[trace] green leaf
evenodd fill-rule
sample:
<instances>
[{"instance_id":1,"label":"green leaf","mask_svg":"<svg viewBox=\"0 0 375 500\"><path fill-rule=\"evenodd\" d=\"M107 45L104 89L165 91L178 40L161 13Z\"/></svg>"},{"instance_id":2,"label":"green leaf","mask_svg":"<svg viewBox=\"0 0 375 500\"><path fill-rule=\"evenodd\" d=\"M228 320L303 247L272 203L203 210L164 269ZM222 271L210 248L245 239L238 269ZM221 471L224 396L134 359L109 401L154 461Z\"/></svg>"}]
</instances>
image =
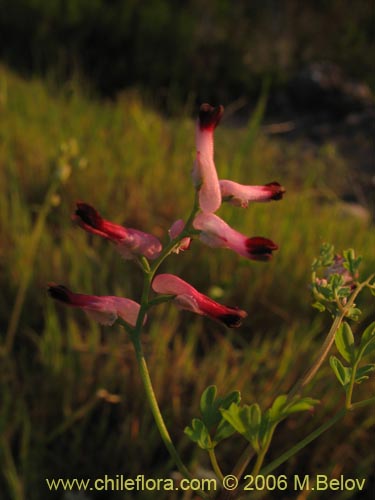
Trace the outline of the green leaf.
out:
<instances>
[{"instance_id":1,"label":"green leaf","mask_svg":"<svg viewBox=\"0 0 375 500\"><path fill-rule=\"evenodd\" d=\"M217 398L217 402L218 408L223 408L227 409L233 403L239 404L241 400L241 393L238 391L233 391L226 396Z\"/></svg>"},{"instance_id":2,"label":"green leaf","mask_svg":"<svg viewBox=\"0 0 375 500\"><path fill-rule=\"evenodd\" d=\"M304 411L309 411L313 409L315 405L317 405L320 401L309 397L305 397L300 399L299 399L287 406L284 411L285 415L286 416L287 416L293 413Z\"/></svg>"},{"instance_id":3,"label":"green leaf","mask_svg":"<svg viewBox=\"0 0 375 500\"><path fill-rule=\"evenodd\" d=\"M357 272L358 270L362 260L362 255L357 258L355 256L355 252L353 249L349 249L343 251L344 262L343 265L350 273L353 277Z\"/></svg>"},{"instance_id":4,"label":"green leaf","mask_svg":"<svg viewBox=\"0 0 375 500\"><path fill-rule=\"evenodd\" d=\"M259 428L259 439L260 447L263 447L265 444L269 435L269 433L272 427L275 423L271 421L270 416L270 410L267 410L263 415L261 419L261 422Z\"/></svg>"},{"instance_id":5,"label":"green leaf","mask_svg":"<svg viewBox=\"0 0 375 500\"><path fill-rule=\"evenodd\" d=\"M208 428L212 427L216 422L216 408L214 407L214 403L217 393L217 389L215 385L210 385L212 386L207 387L202 394L200 401L200 410L204 421Z\"/></svg>"},{"instance_id":6,"label":"green leaf","mask_svg":"<svg viewBox=\"0 0 375 500\"><path fill-rule=\"evenodd\" d=\"M359 359L365 356L366 356L375 350L375 322L373 322L366 328L362 335L359 351L358 358Z\"/></svg>"},{"instance_id":7,"label":"green leaf","mask_svg":"<svg viewBox=\"0 0 375 500\"><path fill-rule=\"evenodd\" d=\"M340 287L342 287L344 283L344 279L342 275L335 273L331 275L330 275L328 283L329 289L330 287L332 291L335 290L337 291Z\"/></svg>"},{"instance_id":8,"label":"green leaf","mask_svg":"<svg viewBox=\"0 0 375 500\"><path fill-rule=\"evenodd\" d=\"M261 411L259 407L256 403L250 406L246 405L239 407L236 403L232 403L228 409L222 408L220 411L224 418L235 430L246 438L252 445L255 451L259 450L258 434L261 421Z\"/></svg>"},{"instance_id":9,"label":"green leaf","mask_svg":"<svg viewBox=\"0 0 375 500\"><path fill-rule=\"evenodd\" d=\"M328 243L323 243L323 244L320 249L320 253L319 257L320 265L324 267L328 267L332 265L334 261L334 247L332 244Z\"/></svg>"},{"instance_id":10,"label":"green leaf","mask_svg":"<svg viewBox=\"0 0 375 500\"><path fill-rule=\"evenodd\" d=\"M361 342L360 345L361 347L371 341L375 340L375 321L368 325L367 327L364 331L361 338Z\"/></svg>"},{"instance_id":11,"label":"green leaf","mask_svg":"<svg viewBox=\"0 0 375 500\"><path fill-rule=\"evenodd\" d=\"M355 382L359 384L360 383L368 379L370 374L375 370L375 364L367 364L357 370L355 378Z\"/></svg>"},{"instance_id":12,"label":"green leaf","mask_svg":"<svg viewBox=\"0 0 375 500\"><path fill-rule=\"evenodd\" d=\"M285 405L287 401L287 395L284 394L277 397L274 401L271 407L268 411L268 415L270 420L274 422L275 422L283 418L283 411L285 407Z\"/></svg>"},{"instance_id":13,"label":"green leaf","mask_svg":"<svg viewBox=\"0 0 375 500\"><path fill-rule=\"evenodd\" d=\"M200 404L200 409L204 423L209 430L219 425L222 419L222 416L219 410L222 408L226 409L233 403L239 404L241 397L240 391L234 391L223 397L216 397L217 393L217 388L213 385L206 388L201 397Z\"/></svg>"},{"instance_id":14,"label":"green leaf","mask_svg":"<svg viewBox=\"0 0 375 500\"><path fill-rule=\"evenodd\" d=\"M207 429L204 423L199 419L193 418L191 427L187 426L184 430L184 432L192 441L197 443L200 448L207 450L212 449L212 443Z\"/></svg>"},{"instance_id":15,"label":"green leaf","mask_svg":"<svg viewBox=\"0 0 375 500\"><path fill-rule=\"evenodd\" d=\"M273 404L268 413L269 418L272 423L277 423L292 414L298 412L311 410L319 401L309 397L301 398L300 396L296 396L288 401L288 395L281 395L276 398Z\"/></svg>"},{"instance_id":16,"label":"green leaf","mask_svg":"<svg viewBox=\"0 0 375 500\"><path fill-rule=\"evenodd\" d=\"M355 307L352 307L345 316L354 321L358 321L362 312L361 310Z\"/></svg>"},{"instance_id":17,"label":"green leaf","mask_svg":"<svg viewBox=\"0 0 375 500\"><path fill-rule=\"evenodd\" d=\"M352 365L355 361L355 348L354 337L351 329L348 323L344 321L340 326L336 333L335 340L336 346L339 352L344 359Z\"/></svg>"},{"instance_id":18,"label":"green leaf","mask_svg":"<svg viewBox=\"0 0 375 500\"><path fill-rule=\"evenodd\" d=\"M215 446L221 441L229 437L236 432L232 425L223 418L222 419L218 426L213 439L213 445Z\"/></svg>"},{"instance_id":19,"label":"green leaf","mask_svg":"<svg viewBox=\"0 0 375 500\"><path fill-rule=\"evenodd\" d=\"M321 312L323 312L327 309L326 308L323 304L319 302L316 302L312 304L312 308L313 307L317 309Z\"/></svg>"},{"instance_id":20,"label":"green leaf","mask_svg":"<svg viewBox=\"0 0 375 500\"><path fill-rule=\"evenodd\" d=\"M351 369L350 367L346 367L342 364L340 360L334 356L330 356L330 364L337 378L341 384L341 385L345 387L350 381L351 373Z\"/></svg>"}]
</instances>

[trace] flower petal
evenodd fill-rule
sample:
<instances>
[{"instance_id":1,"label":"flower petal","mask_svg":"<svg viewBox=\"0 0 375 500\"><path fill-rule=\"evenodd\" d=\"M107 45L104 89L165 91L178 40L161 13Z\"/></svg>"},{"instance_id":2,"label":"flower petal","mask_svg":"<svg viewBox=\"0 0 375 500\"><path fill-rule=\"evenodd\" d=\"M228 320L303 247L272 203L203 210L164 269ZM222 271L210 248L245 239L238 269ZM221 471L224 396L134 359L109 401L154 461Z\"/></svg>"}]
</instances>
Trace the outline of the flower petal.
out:
<instances>
[{"instance_id":1,"label":"flower petal","mask_svg":"<svg viewBox=\"0 0 375 500\"><path fill-rule=\"evenodd\" d=\"M225 201L229 201L231 204L245 208L247 207L249 202L265 202L273 200L281 200L286 190L278 183L274 182L264 185L243 185L230 180L220 180L219 182L222 196Z\"/></svg>"},{"instance_id":2,"label":"flower petal","mask_svg":"<svg viewBox=\"0 0 375 500\"><path fill-rule=\"evenodd\" d=\"M80 308L86 312L91 318L100 323L106 325L111 325L120 317L126 322L133 326L135 326L140 308L139 304L130 299L114 296L99 296L82 294L73 292L63 285L57 285L52 283L48 285L48 291L51 297L70 306Z\"/></svg>"},{"instance_id":3,"label":"flower petal","mask_svg":"<svg viewBox=\"0 0 375 500\"><path fill-rule=\"evenodd\" d=\"M126 228L122 226L103 219L93 206L78 201L76 210L72 218L84 229L91 233L96 234L112 241L121 255L126 259L133 259L138 255L142 255L150 259L154 259L158 257L162 249L162 246L159 240L151 234L145 233L136 229Z\"/></svg>"},{"instance_id":4,"label":"flower petal","mask_svg":"<svg viewBox=\"0 0 375 500\"><path fill-rule=\"evenodd\" d=\"M175 295L174 302L177 307L193 312L200 315L205 315L224 324L229 327L240 327L242 319L246 317L247 313L237 308L229 307L218 303L207 296L199 292L192 286L177 276L169 274L161 274L156 276L152 284L153 290L158 293L171 295Z\"/></svg>"},{"instance_id":5,"label":"flower petal","mask_svg":"<svg viewBox=\"0 0 375 500\"><path fill-rule=\"evenodd\" d=\"M202 104L199 114L196 126L196 147L197 153L193 176L196 183L200 185L199 192L199 202L201 210L205 212L214 212L221 206L221 195L219 182L214 161L214 130L218 124L223 114L224 108L221 106L215 108L207 104Z\"/></svg>"},{"instance_id":6,"label":"flower petal","mask_svg":"<svg viewBox=\"0 0 375 500\"><path fill-rule=\"evenodd\" d=\"M197 292L195 288L191 285L177 276L170 274L164 273L166 274L158 274L154 279L152 283L152 287L154 291L161 294L172 295L178 295L187 294L193 295Z\"/></svg>"},{"instance_id":7,"label":"flower petal","mask_svg":"<svg viewBox=\"0 0 375 500\"><path fill-rule=\"evenodd\" d=\"M267 261L271 259L273 251L278 250L278 246L271 240L263 237L253 237L247 239L245 243L249 257L253 260L262 261Z\"/></svg>"},{"instance_id":8,"label":"flower petal","mask_svg":"<svg viewBox=\"0 0 375 500\"><path fill-rule=\"evenodd\" d=\"M202 232L200 234L200 239L207 245L215 248L219 247L224 248L229 248L245 258L261 261L269 260L272 256L272 251L279 249L277 245L270 240L262 237L257 237L249 238L230 227L227 223L214 214L200 213L196 217L193 223L194 227Z\"/></svg>"}]
</instances>

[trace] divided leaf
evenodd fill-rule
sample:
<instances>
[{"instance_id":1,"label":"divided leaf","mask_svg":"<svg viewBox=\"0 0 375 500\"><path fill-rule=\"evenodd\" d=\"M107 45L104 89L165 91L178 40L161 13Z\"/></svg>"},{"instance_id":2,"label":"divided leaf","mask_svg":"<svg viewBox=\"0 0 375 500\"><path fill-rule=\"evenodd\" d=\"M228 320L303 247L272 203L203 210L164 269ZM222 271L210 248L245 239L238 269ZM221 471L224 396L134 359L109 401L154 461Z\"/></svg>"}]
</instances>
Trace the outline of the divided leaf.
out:
<instances>
[{"instance_id":1,"label":"divided leaf","mask_svg":"<svg viewBox=\"0 0 375 500\"><path fill-rule=\"evenodd\" d=\"M332 368L337 378L343 387L345 387L350 381L352 370L350 367L347 367L343 365L339 359L334 356L331 356L329 361Z\"/></svg>"},{"instance_id":2,"label":"divided leaf","mask_svg":"<svg viewBox=\"0 0 375 500\"><path fill-rule=\"evenodd\" d=\"M352 276L355 276L358 271L360 265L362 260L362 256L360 256L356 258L355 256L355 252L353 249L343 250L343 255L345 260L343 266L349 271Z\"/></svg>"},{"instance_id":3,"label":"divided leaf","mask_svg":"<svg viewBox=\"0 0 375 500\"><path fill-rule=\"evenodd\" d=\"M353 364L355 361L356 353L353 333L348 323L344 322L339 328L336 333L335 340L336 345L338 350L341 355L348 363Z\"/></svg>"},{"instance_id":4,"label":"divided leaf","mask_svg":"<svg viewBox=\"0 0 375 500\"><path fill-rule=\"evenodd\" d=\"M199 447L203 449L208 450L212 448L212 443L207 429L204 423L199 419L193 418L191 427L187 426L184 430L184 432L192 441L197 443Z\"/></svg>"},{"instance_id":5,"label":"divided leaf","mask_svg":"<svg viewBox=\"0 0 375 500\"><path fill-rule=\"evenodd\" d=\"M237 404L241 401L241 396L239 391L234 391L230 393L224 397L216 397L217 393L217 388L213 385L206 388L201 397L200 404L200 409L202 416L202 418L207 428L211 430L212 428L217 426L221 422L222 418L219 408L227 408L233 403Z\"/></svg>"},{"instance_id":6,"label":"divided leaf","mask_svg":"<svg viewBox=\"0 0 375 500\"><path fill-rule=\"evenodd\" d=\"M251 405L244 405L242 408L233 402L228 409L221 409L221 413L226 421L239 433L245 437L252 445L255 451L259 451L259 443L258 436L261 423L261 411L259 405L255 403Z\"/></svg>"},{"instance_id":7,"label":"divided leaf","mask_svg":"<svg viewBox=\"0 0 375 500\"><path fill-rule=\"evenodd\" d=\"M355 378L355 382L359 384L360 383L364 381L369 379L369 375L375 370L375 364L367 364L357 370Z\"/></svg>"},{"instance_id":8,"label":"divided leaf","mask_svg":"<svg viewBox=\"0 0 375 500\"><path fill-rule=\"evenodd\" d=\"M319 401L315 399L308 397L301 398L297 396L289 400L287 395L281 395L276 398L272 406L269 411L269 418L272 423L277 423L294 413L302 411L307 411L312 410L315 405L319 403Z\"/></svg>"},{"instance_id":9,"label":"divided leaf","mask_svg":"<svg viewBox=\"0 0 375 500\"><path fill-rule=\"evenodd\" d=\"M200 410L202 415L202 419L193 419L191 427L186 427L185 432L191 440L195 442L202 448L207 450L212 449L222 440L233 434L235 430L228 421L224 419L220 411L222 409L226 409L232 404L236 405L240 402L241 396L239 391L234 391L223 397L217 397L217 387L213 385L206 388L201 397L200 402Z\"/></svg>"},{"instance_id":10,"label":"divided leaf","mask_svg":"<svg viewBox=\"0 0 375 500\"><path fill-rule=\"evenodd\" d=\"M360 353L361 358L362 357L366 356L372 352L375 351L375 322L373 322L366 328L362 335L362 336L359 349Z\"/></svg>"}]
</instances>

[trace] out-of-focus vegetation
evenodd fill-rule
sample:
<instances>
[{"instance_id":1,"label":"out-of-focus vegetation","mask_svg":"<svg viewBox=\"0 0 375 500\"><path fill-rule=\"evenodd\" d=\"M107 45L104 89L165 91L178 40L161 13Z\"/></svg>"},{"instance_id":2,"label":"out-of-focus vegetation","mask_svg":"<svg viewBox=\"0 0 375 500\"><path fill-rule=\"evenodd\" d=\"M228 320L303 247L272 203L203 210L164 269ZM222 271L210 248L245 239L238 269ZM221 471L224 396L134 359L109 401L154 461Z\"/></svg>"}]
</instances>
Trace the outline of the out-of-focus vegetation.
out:
<instances>
[{"instance_id":1,"label":"out-of-focus vegetation","mask_svg":"<svg viewBox=\"0 0 375 500\"><path fill-rule=\"evenodd\" d=\"M173 0L155 0L148 2L113 0L0 0L0 58L22 71L53 75L60 81L78 72L103 94L112 95L121 88L132 86L141 87L158 102L171 108L177 103L184 103L188 100L228 102L242 96L255 96L265 76L271 77L274 87L283 86L295 72L313 61L329 60L337 64L353 77L374 85L373 58L373 28L375 21L374 9L371 1L330 0L301 2L294 0L277 1L271 0L214 0L177 2Z\"/></svg>"},{"instance_id":2,"label":"out-of-focus vegetation","mask_svg":"<svg viewBox=\"0 0 375 500\"><path fill-rule=\"evenodd\" d=\"M188 213L194 195L190 176L194 155L194 123L190 119L166 120L144 106L137 93L124 93L113 103L86 100L75 87L50 91L37 78L26 82L2 67L0 74L0 273L2 352L0 367L0 491L4 498L35 500L53 497L45 486L44 477L99 477L116 474L167 477L172 467L145 403L130 344L121 328L101 328L77 311L62 309L46 297L45 285L52 280L84 293L124 295L138 300L140 292L140 271L130 262L124 262L107 242L89 236L71 224L70 216L77 198L93 204L108 219L167 238L167 230L175 220ZM310 265L323 240L332 242L337 249L352 247L364 257L364 273L375 268L375 236L369 217L357 213L339 197L353 182L344 159L331 143L312 150L297 142L289 145L264 136L259 128L260 117L253 118L243 130L226 128L225 119L216 132L216 162L220 177L247 183L260 184L277 180L288 190L283 201L249 206L248 210L219 209L229 223L246 234L270 237L281 246L270 264L249 262L225 250L212 250L195 241L189 252L171 257L164 269L182 276L203 292L248 311L249 315L240 331L229 331L208 320L163 305L150 313L144 337L152 377L166 421L173 422L173 437L192 470L197 458L182 431L196 413L200 395L206 386L215 382L222 394L238 388L248 404L255 398L266 408L278 391L286 391L304 370L330 322L310 307ZM313 443L277 472L288 474L322 474L367 478L374 469L373 443L374 411L365 409L347 417L326 436ZM275 457L327 418L344 400L327 362L309 393L323 402L314 415L292 418L279 433L269 457ZM32 254L31 239L56 171L66 177L71 169L71 176L55 191ZM13 345L6 351L6 333L18 291L29 273ZM245 443L239 440L234 451L224 443L218 455L226 474ZM374 314L370 296L364 296L360 305L364 313L358 328L363 328ZM106 493L106 498L155 498L155 493ZM371 382L357 388L367 396Z\"/></svg>"}]
</instances>

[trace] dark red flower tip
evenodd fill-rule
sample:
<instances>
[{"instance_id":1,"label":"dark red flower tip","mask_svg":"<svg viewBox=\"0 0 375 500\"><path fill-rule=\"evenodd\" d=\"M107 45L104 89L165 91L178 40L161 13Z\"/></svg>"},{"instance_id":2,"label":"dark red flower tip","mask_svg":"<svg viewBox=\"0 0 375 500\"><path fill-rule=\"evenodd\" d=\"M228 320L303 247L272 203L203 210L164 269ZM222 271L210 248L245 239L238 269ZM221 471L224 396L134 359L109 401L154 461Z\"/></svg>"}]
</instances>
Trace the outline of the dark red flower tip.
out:
<instances>
[{"instance_id":1,"label":"dark red flower tip","mask_svg":"<svg viewBox=\"0 0 375 500\"><path fill-rule=\"evenodd\" d=\"M199 113L199 126L201 130L211 130L215 128L219 123L223 115L224 111L224 107L221 105L214 107L207 103L201 105Z\"/></svg>"},{"instance_id":2,"label":"dark red flower tip","mask_svg":"<svg viewBox=\"0 0 375 500\"><path fill-rule=\"evenodd\" d=\"M272 252L278 249L278 246L272 241L268 239L261 237L253 237L246 240L246 247L250 258L254 260L263 261L269 261L272 257Z\"/></svg>"},{"instance_id":3,"label":"dark red flower tip","mask_svg":"<svg viewBox=\"0 0 375 500\"><path fill-rule=\"evenodd\" d=\"M282 186L277 182L272 182L265 185L270 188L271 188L272 195L271 199L274 200L279 200L283 198L283 196L286 192L285 188Z\"/></svg>"},{"instance_id":4,"label":"dark red flower tip","mask_svg":"<svg viewBox=\"0 0 375 500\"><path fill-rule=\"evenodd\" d=\"M234 312L229 314L224 314L217 316L217 319L225 324L227 327L232 328L237 328L241 326L244 316L239 314L239 313Z\"/></svg>"},{"instance_id":5,"label":"dark red flower tip","mask_svg":"<svg viewBox=\"0 0 375 500\"><path fill-rule=\"evenodd\" d=\"M73 216L75 220L83 222L85 225L98 230L102 229L103 218L102 218L95 208L88 204L81 202L76 202L77 207Z\"/></svg>"},{"instance_id":6,"label":"dark red flower tip","mask_svg":"<svg viewBox=\"0 0 375 500\"><path fill-rule=\"evenodd\" d=\"M66 287L62 285L57 285L53 283L49 283L48 286L47 290L50 296L54 299L67 304L72 304L72 292Z\"/></svg>"}]
</instances>

